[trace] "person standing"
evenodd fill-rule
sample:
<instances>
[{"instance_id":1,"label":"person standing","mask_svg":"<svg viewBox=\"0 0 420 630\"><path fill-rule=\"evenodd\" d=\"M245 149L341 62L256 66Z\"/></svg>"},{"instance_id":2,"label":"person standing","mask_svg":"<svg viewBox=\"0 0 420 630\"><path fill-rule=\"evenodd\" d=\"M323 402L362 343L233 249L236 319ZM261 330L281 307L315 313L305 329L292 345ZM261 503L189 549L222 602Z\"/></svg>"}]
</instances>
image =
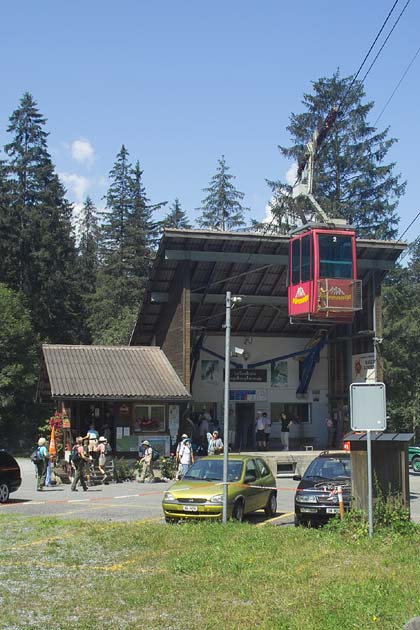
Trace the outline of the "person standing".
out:
<instances>
[{"instance_id":1,"label":"person standing","mask_svg":"<svg viewBox=\"0 0 420 630\"><path fill-rule=\"evenodd\" d=\"M183 440L179 455L181 467L181 472L183 478L189 468L194 462L194 457L192 445L190 437Z\"/></svg>"},{"instance_id":2,"label":"person standing","mask_svg":"<svg viewBox=\"0 0 420 630\"><path fill-rule=\"evenodd\" d=\"M154 480L154 476L152 464L153 464L153 449L150 444L149 440L143 440L142 444L144 448L144 452L142 458L140 459L140 463L143 464L142 470L139 482L144 483L146 476L153 482Z\"/></svg>"},{"instance_id":3,"label":"person standing","mask_svg":"<svg viewBox=\"0 0 420 630\"><path fill-rule=\"evenodd\" d=\"M71 457L71 465L74 471L73 481L71 485L71 491L77 491L77 484L80 482L84 491L88 490L85 477L85 468L88 461L89 463L89 458L85 451L83 444L83 438L80 436L76 438L76 443L73 447Z\"/></svg>"},{"instance_id":4,"label":"person standing","mask_svg":"<svg viewBox=\"0 0 420 630\"><path fill-rule=\"evenodd\" d=\"M188 438L187 434L183 433L181 436L181 439L177 445L175 457L176 459L177 468L176 473L176 478L177 480L181 478L182 476L182 467L180 461L180 451L183 444L183 441Z\"/></svg>"},{"instance_id":5,"label":"person standing","mask_svg":"<svg viewBox=\"0 0 420 630\"><path fill-rule=\"evenodd\" d=\"M219 435L218 431L214 430L212 434L207 432L208 446L208 455L218 455L223 453L223 442Z\"/></svg>"},{"instance_id":6,"label":"person standing","mask_svg":"<svg viewBox=\"0 0 420 630\"><path fill-rule=\"evenodd\" d=\"M282 412L280 417L281 423L281 443L282 441L283 450L288 451L289 449L289 437L290 423L285 412Z\"/></svg>"},{"instance_id":7,"label":"person standing","mask_svg":"<svg viewBox=\"0 0 420 630\"><path fill-rule=\"evenodd\" d=\"M334 440L334 423L331 417L329 416L328 416L325 422L327 431L327 446L328 448L332 448Z\"/></svg>"},{"instance_id":8,"label":"person standing","mask_svg":"<svg viewBox=\"0 0 420 630\"><path fill-rule=\"evenodd\" d=\"M102 480L104 484L107 478L105 467L106 465L106 458L107 440L104 436L100 436L98 442L98 466L99 470L103 476Z\"/></svg>"},{"instance_id":9,"label":"person standing","mask_svg":"<svg viewBox=\"0 0 420 630\"><path fill-rule=\"evenodd\" d=\"M255 425L256 435L256 445L258 450L263 450L265 441L265 435L264 431L265 425L263 415L261 411L258 411L257 413Z\"/></svg>"},{"instance_id":10,"label":"person standing","mask_svg":"<svg viewBox=\"0 0 420 630\"><path fill-rule=\"evenodd\" d=\"M272 422L270 417L268 416L267 412L263 412L264 428L264 447L266 451L268 448L270 438Z\"/></svg>"},{"instance_id":11,"label":"person standing","mask_svg":"<svg viewBox=\"0 0 420 630\"><path fill-rule=\"evenodd\" d=\"M46 444L46 439L42 437L38 441L38 456L39 458L36 464L37 474L37 490L42 491L46 484L46 478L48 465L50 456Z\"/></svg>"}]
</instances>

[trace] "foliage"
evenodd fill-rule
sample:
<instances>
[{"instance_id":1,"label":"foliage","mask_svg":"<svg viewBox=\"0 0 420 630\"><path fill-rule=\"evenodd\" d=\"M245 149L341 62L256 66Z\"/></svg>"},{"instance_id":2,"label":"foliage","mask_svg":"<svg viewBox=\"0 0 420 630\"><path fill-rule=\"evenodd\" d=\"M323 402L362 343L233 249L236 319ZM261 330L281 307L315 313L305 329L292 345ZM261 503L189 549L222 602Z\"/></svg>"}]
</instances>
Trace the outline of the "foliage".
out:
<instances>
[{"instance_id":1,"label":"foliage","mask_svg":"<svg viewBox=\"0 0 420 630\"><path fill-rule=\"evenodd\" d=\"M114 479L118 482L131 481L135 479L135 474L136 462L129 461L123 457L119 458L114 458Z\"/></svg>"},{"instance_id":2,"label":"foliage","mask_svg":"<svg viewBox=\"0 0 420 630\"><path fill-rule=\"evenodd\" d=\"M328 133L316 156L314 179L314 196L329 217L342 217L356 227L360 237L379 238L390 238L396 235L398 222L396 211L398 200L404 192L405 186L399 175L394 173L394 163L383 163L396 140L388 137L388 128L381 132L368 122L368 117L373 107L373 102L364 102L365 93L361 82L349 77L341 78L338 71L330 78L321 78L313 83L313 92L305 94L302 101L305 111L299 114L291 114L288 128L293 144L289 147L279 147L283 156L298 163L304 154L308 143L316 129L320 127L333 106L339 106L339 117ZM273 217L272 230L285 232L300 222L295 207L291 202L291 186L283 182L268 181L273 194L271 206ZM309 220L313 219L313 208L306 199L301 205L301 209Z\"/></svg>"},{"instance_id":3,"label":"foliage","mask_svg":"<svg viewBox=\"0 0 420 630\"><path fill-rule=\"evenodd\" d=\"M94 203L88 195L80 213L79 220L78 231L79 235L78 258L78 278L81 297L81 305L80 305L82 325L81 340L85 343L91 342L91 335L88 329L87 322L91 304L91 297L95 294L96 288L97 277L99 266L99 257L98 244L100 231L99 228L99 218Z\"/></svg>"},{"instance_id":4,"label":"foliage","mask_svg":"<svg viewBox=\"0 0 420 630\"><path fill-rule=\"evenodd\" d=\"M398 267L387 276L383 289L384 319L384 340L381 346L384 362L385 381L387 386L387 411L390 416L390 429L410 431L417 430L420 425L420 262L420 239L416 240L410 248L411 256L410 262L406 268Z\"/></svg>"},{"instance_id":5,"label":"foliage","mask_svg":"<svg viewBox=\"0 0 420 630\"><path fill-rule=\"evenodd\" d=\"M198 209L202 213L198 219L198 223L200 227L220 230L233 230L245 225L244 215L249 209L240 204L245 195L236 189L232 183L234 176L228 173L230 169L226 164L224 154L218 161L219 165L215 175L211 179L209 187L203 190L208 194L202 201L202 207Z\"/></svg>"},{"instance_id":6,"label":"foliage","mask_svg":"<svg viewBox=\"0 0 420 630\"><path fill-rule=\"evenodd\" d=\"M168 213L165 217L161 223L162 229L168 228L179 229L190 229L191 225L188 219L186 213L182 209L180 202L177 197L169 209Z\"/></svg>"},{"instance_id":7,"label":"foliage","mask_svg":"<svg viewBox=\"0 0 420 630\"><path fill-rule=\"evenodd\" d=\"M163 479L168 479L170 480L175 479L178 468L178 465L175 456L171 456L169 457L161 457L159 460L159 466L161 473Z\"/></svg>"},{"instance_id":8,"label":"foliage","mask_svg":"<svg viewBox=\"0 0 420 630\"><path fill-rule=\"evenodd\" d=\"M34 397L37 380L38 361L37 350L37 343L24 297L1 284L0 286L0 441L4 444L6 437L14 435L16 443L23 438L29 439L35 425L32 424L35 419Z\"/></svg>"}]
</instances>

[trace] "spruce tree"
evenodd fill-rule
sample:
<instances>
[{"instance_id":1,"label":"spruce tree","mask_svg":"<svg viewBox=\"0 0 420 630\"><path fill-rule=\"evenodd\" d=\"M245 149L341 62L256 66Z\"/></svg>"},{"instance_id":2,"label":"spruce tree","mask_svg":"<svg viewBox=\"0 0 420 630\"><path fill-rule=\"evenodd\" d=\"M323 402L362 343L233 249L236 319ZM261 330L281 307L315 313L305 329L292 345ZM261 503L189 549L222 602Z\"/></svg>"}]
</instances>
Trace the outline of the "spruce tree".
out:
<instances>
[{"instance_id":1,"label":"spruce tree","mask_svg":"<svg viewBox=\"0 0 420 630\"><path fill-rule=\"evenodd\" d=\"M241 204L244 194L236 189L231 181L236 178L227 172L230 170L226 163L224 155L222 155L221 159L217 160L219 165L216 174L212 177L209 187L203 190L207 195L202 201L202 206L197 210L202 212L198 220L199 227L220 230L233 230L241 227L245 225L244 214L248 209Z\"/></svg>"},{"instance_id":2,"label":"spruce tree","mask_svg":"<svg viewBox=\"0 0 420 630\"><path fill-rule=\"evenodd\" d=\"M388 137L388 129L379 132L368 120L374 104L366 101L362 83L350 77L341 78L338 71L330 78L321 78L313 83L313 93L305 94L302 101L305 111L299 114L291 114L288 130L294 143L288 147L279 147L283 156L298 163L306 149L306 145L316 129L320 127L334 106L339 106L339 116L330 129L315 158L314 196L330 218L342 217L357 228L358 236L385 239L395 237L397 233L398 219L396 212L398 201L405 189L405 184L395 172L395 163L385 163L388 152L396 140ZM283 182L269 182L274 195L272 211L274 215L273 226L280 231L286 231L298 221L290 200L291 186ZM309 220L314 218L313 207L306 201L303 208Z\"/></svg>"},{"instance_id":3,"label":"spruce tree","mask_svg":"<svg viewBox=\"0 0 420 630\"><path fill-rule=\"evenodd\" d=\"M72 207L65 198L65 192L54 169L47 147L47 133L43 128L46 122L39 112L32 96L27 92L22 98L18 109L12 114L7 132L13 134L13 140L4 147L9 160L8 165L12 186L10 211L13 221L10 237L13 244L12 251L16 273L9 283L12 288L23 292L27 297L35 329L42 339L54 342L63 342L78 339L78 297L75 273L76 253L72 224Z\"/></svg>"},{"instance_id":4,"label":"spruce tree","mask_svg":"<svg viewBox=\"0 0 420 630\"><path fill-rule=\"evenodd\" d=\"M177 197L162 222L161 225L163 229L167 228L180 229L191 229L191 225L186 214L182 209L180 202Z\"/></svg>"},{"instance_id":5,"label":"spruce tree","mask_svg":"<svg viewBox=\"0 0 420 630\"><path fill-rule=\"evenodd\" d=\"M78 252L78 267L79 287L81 294L82 305L81 314L81 340L85 343L91 342L91 336L88 330L87 321L89 317L91 308L91 300L96 290L97 277L99 266L99 254L98 250L99 234L99 225L98 214L92 199L87 196L79 217L78 228L79 241Z\"/></svg>"}]
</instances>

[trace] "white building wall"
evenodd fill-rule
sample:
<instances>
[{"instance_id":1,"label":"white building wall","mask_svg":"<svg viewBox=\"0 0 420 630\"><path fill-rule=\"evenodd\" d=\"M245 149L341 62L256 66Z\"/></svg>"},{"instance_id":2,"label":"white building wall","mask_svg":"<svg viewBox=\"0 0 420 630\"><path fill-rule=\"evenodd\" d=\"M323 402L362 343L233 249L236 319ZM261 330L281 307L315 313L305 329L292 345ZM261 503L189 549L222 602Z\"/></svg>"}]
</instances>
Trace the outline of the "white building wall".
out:
<instances>
[{"instance_id":1,"label":"white building wall","mask_svg":"<svg viewBox=\"0 0 420 630\"><path fill-rule=\"evenodd\" d=\"M255 409L265 411L271 415L273 403L305 403L309 405L309 423L303 423L300 430L302 438L312 438L315 447L326 447L327 436L325 423L328 413L328 376L327 347L324 348L317 363L306 395L300 396L295 393L299 383L299 357L286 359L284 364L279 366L280 378L273 374L270 362L252 369L267 370L267 382L230 382L230 392L253 392L246 395L248 402L255 402ZM217 413L221 426L223 418L224 366L225 336L207 336L204 341L199 363L195 376L192 391L195 404L208 403L217 403ZM243 356L232 357L232 360L243 368L251 367L253 363L274 359L309 348L310 338L303 339L280 337L254 337L232 336L231 341L231 351L236 347L242 348L249 355L245 360ZM280 423L273 416L272 438L280 438ZM230 402L230 419L235 417L235 402ZM205 349L215 352L219 357L209 354Z\"/></svg>"}]
</instances>

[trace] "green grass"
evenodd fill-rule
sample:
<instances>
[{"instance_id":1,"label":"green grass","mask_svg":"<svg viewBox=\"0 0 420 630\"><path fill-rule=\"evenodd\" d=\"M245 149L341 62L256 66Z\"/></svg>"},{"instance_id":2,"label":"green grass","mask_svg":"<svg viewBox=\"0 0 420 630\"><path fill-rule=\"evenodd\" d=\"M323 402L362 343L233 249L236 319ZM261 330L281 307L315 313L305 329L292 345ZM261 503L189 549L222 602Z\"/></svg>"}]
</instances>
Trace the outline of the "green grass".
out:
<instances>
[{"instance_id":1,"label":"green grass","mask_svg":"<svg viewBox=\"0 0 420 630\"><path fill-rule=\"evenodd\" d=\"M374 535L373 540L332 531L299 528L210 523L196 523L170 526L153 523L119 523L81 522L0 515L0 628L9 630L46 627L50 630L69 628L86 629L165 628L169 629L214 628L219 630L240 628L337 630L378 628L400 629L406 621L420 612L420 530L415 527L409 535L389 534Z\"/></svg>"}]
</instances>

